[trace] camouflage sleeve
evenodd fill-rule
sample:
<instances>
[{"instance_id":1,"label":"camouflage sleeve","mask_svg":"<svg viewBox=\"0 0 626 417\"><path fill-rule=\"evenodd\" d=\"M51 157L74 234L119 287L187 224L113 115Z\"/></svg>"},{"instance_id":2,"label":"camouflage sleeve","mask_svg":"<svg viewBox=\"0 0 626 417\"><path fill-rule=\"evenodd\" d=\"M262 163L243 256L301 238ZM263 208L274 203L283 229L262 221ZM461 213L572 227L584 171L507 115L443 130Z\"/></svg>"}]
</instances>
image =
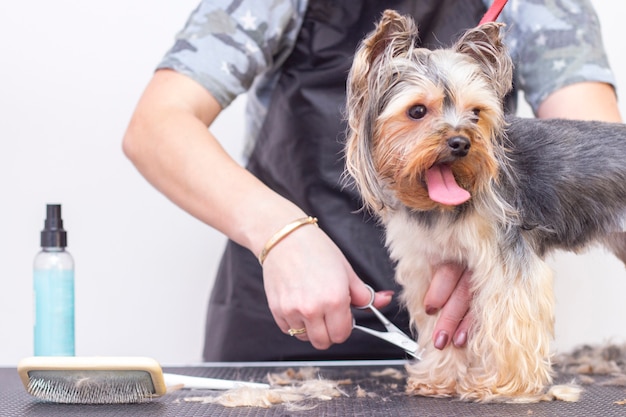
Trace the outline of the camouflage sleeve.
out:
<instances>
[{"instance_id":1,"label":"camouflage sleeve","mask_svg":"<svg viewBox=\"0 0 626 417\"><path fill-rule=\"evenodd\" d=\"M190 77L205 87L217 100L224 109L236 96L247 91L257 76L279 66L290 52L298 33L306 7L306 1L298 0L203 0L189 18L185 26L177 35L174 45L166 54L157 68L172 69Z\"/></svg>"},{"instance_id":2,"label":"camouflage sleeve","mask_svg":"<svg viewBox=\"0 0 626 417\"><path fill-rule=\"evenodd\" d=\"M505 37L516 67L516 84L519 89L523 90L527 101L535 112L543 100L551 93L565 86L582 81L598 81L616 85L602 41L600 23L590 0L510 0L502 12L501 20L507 24Z\"/></svg>"}]
</instances>

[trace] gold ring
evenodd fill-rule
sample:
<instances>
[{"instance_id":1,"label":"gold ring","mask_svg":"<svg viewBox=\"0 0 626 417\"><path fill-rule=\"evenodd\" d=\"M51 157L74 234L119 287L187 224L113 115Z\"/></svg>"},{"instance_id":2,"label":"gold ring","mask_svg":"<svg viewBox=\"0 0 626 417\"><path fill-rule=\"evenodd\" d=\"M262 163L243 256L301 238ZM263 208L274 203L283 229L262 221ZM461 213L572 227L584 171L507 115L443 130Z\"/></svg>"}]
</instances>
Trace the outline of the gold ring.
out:
<instances>
[{"instance_id":1,"label":"gold ring","mask_svg":"<svg viewBox=\"0 0 626 417\"><path fill-rule=\"evenodd\" d=\"M289 328L288 333L291 336L293 336L301 334L306 333L306 328L294 329Z\"/></svg>"}]
</instances>

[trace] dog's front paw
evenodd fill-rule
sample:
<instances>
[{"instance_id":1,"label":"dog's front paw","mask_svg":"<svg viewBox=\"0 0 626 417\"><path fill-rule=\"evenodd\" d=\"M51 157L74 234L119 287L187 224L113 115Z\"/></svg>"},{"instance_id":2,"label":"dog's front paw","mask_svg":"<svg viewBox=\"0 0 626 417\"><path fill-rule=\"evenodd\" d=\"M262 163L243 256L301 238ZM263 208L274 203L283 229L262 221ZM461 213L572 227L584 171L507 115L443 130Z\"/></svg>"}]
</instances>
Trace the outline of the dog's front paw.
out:
<instances>
[{"instance_id":1,"label":"dog's front paw","mask_svg":"<svg viewBox=\"0 0 626 417\"><path fill-rule=\"evenodd\" d=\"M456 395L456 385L453 381L436 385L431 383L425 383L423 379L412 377L408 377L407 382L406 391L408 395L435 397L451 397Z\"/></svg>"}]
</instances>

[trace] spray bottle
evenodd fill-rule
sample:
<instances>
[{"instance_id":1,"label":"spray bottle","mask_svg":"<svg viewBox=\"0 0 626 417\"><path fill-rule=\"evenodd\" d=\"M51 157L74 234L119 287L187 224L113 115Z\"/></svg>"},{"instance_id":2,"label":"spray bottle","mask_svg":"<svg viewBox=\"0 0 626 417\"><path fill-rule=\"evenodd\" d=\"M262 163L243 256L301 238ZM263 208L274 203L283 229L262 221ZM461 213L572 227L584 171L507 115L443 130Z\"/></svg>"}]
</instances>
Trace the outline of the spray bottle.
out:
<instances>
[{"instance_id":1,"label":"spray bottle","mask_svg":"<svg viewBox=\"0 0 626 417\"><path fill-rule=\"evenodd\" d=\"M70 253L66 251L67 241L67 233L63 228L63 221L61 215L61 204L48 204L44 228L41 232L41 250L36 256L34 262L34 305L35 309L34 336L34 356L71 356L75 355L74 314L74 261Z\"/></svg>"}]
</instances>

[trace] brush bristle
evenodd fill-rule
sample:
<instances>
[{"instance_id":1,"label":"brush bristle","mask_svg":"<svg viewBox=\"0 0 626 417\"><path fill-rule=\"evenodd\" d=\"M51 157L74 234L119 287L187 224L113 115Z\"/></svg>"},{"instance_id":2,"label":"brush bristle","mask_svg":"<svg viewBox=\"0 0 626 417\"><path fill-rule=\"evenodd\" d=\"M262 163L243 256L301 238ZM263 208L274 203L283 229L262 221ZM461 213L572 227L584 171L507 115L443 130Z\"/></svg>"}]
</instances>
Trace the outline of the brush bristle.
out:
<instances>
[{"instance_id":1,"label":"brush bristle","mask_svg":"<svg viewBox=\"0 0 626 417\"><path fill-rule=\"evenodd\" d=\"M104 371L100 370L60 371L43 370L29 372L28 393L43 400L59 403L78 404L106 404L137 403L151 398L155 392L154 386L150 374L144 371Z\"/></svg>"}]
</instances>

